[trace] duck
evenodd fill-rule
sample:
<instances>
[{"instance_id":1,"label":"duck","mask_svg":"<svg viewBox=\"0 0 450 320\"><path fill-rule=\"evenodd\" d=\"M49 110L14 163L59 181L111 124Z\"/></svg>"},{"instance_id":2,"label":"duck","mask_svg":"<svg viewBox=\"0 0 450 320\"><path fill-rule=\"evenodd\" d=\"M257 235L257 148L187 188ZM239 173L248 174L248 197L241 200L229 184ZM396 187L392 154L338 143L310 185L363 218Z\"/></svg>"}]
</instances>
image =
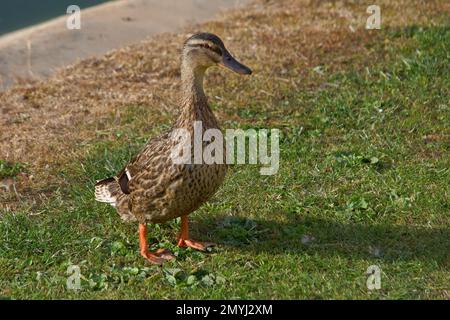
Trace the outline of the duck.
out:
<instances>
[{"instance_id":1,"label":"duck","mask_svg":"<svg viewBox=\"0 0 450 320\"><path fill-rule=\"evenodd\" d=\"M179 106L179 114L171 128L158 136L149 139L141 150L116 176L97 181L95 185L95 200L113 206L123 221L138 223L140 255L151 263L160 265L167 261L175 258L171 252L163 248L150 253L147 238L147 225L163 223L181 217L181 229L178 235L177 243L178 247L189 247L196 250L205 251L214 244L191 239L189 232L189 216L213 196L223 183L227 170L226 161L216 161L212 163L189 161L182 162L174 161L174 150L181 150L180 155L187 150L193 152L195 123L201 123L202 133L209 129L220 130L218 121L208 103L203 84L206 71L211 67L219 66L241 75L251 75L252 70L234 58L217 35L205 32L192 34L183 44L181 54L181 94ZM188 149L180 148L180 137L179 133L181 129L188 133L183 140ZM187 159L192 160L190 155Z\"/></svg>"}]
</instances>

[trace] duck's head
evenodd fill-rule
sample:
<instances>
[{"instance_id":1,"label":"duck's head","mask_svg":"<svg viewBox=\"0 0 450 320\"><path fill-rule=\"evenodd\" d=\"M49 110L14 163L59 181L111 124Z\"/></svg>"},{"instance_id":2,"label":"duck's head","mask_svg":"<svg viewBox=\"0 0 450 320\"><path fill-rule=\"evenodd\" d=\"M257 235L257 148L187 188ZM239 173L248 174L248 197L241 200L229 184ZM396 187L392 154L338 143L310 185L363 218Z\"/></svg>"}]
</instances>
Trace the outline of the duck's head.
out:
<instances>
[{"instance_id":1,"label":"duck's head","mask_svg":"<svg viewBox=\"0 0 450 320\"><path fill-rule=\"evenodd\" d=\"M239 74L248 75L252 73L251 69L236 60L225 47L223 41L216 35L209 33L198 33L193 35L185 41L183 48L183 56L182 54L183 63L190 68L204 71L208 68L216 65L227 68Z\"/></svg>"}]
</instances>

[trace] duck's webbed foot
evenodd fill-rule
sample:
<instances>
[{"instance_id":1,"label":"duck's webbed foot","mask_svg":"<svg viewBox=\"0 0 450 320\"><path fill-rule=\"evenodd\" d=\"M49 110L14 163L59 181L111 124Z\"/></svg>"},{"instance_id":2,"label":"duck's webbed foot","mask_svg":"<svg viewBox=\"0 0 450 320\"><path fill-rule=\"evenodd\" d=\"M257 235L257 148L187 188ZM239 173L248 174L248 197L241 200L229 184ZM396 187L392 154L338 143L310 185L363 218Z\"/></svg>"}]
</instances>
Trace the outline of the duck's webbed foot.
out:
<instances>
[{"instance_id":1,"label":"duck's webbed foot","mask_svg":"<svg viewBox=\"0 0 450 320\"><path fill-rule=\"evenodd\" d=\"M203 242L195 241L189 238L188 216L182 216L181 219L181 231L178 240L178 246L181 247L189 247L198 250L202 251L206 251L208 247L209 247L215 246L215 244L210 242Z\"/></svg>"},{"instance_id":2,"label":"duck's webbed foot","mask_svg":"<svg viewBox=\"0 0 450 320\"><path fill-rule=\"evenodd\" d=\"M178 244L179 247L190 247L197 250L203 251L207 251L207 248L210 247L215 246L215 243L207 242L201 242L188 239L179 239Z\"/></svg>"},{"instance_id":3,"label":"duck's webbed foot","mask_svg":"<svg viewBox=\"0 0 450 320\"><path fill-rule=\"evenodd\" d=\"M147 228L146 224L139 224L140 251L141 255L151 263L154 264L159 264L159 265L163 264L166 260L170 260L176 258L166 249L159 249L155 252L149 252L148 248L147 237Z\"/></svg>"},{"instance_id":4,"label":"duck's webbed foot","mask_svg":"<svg viewBox=\"0 0 450 320\"><path fill-rule=\"evenodd\" d=\"M145 258L151 263L156 264L163 264L166 260L170 260L175 258L168 250L164 249L158 249L157 251L153 253L146 250L141 251L141 255Z\"/></svg>"}]
</instances>

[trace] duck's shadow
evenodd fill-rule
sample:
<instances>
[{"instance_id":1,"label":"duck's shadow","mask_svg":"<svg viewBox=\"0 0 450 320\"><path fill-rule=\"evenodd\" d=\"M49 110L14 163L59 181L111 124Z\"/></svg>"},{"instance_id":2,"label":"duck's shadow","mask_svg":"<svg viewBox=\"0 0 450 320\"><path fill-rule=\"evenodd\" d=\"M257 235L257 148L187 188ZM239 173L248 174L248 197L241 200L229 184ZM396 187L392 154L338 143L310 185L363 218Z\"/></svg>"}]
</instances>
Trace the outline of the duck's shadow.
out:
<instances>
[{"instance_id":1,"label":"duck's shadow","mask_svg":"<svg viewBox=\"0 0 450 320\"><path fill-rule=\"evenodd\" d=\"M343 223L332 220L309 217L297 217L289 219L285 222L251 219L223 216L216 216L197 219L193 226L193 235L200 239L216 242L221 247L233 247L256 253L265 252L275 254L285 253L294 254L319 254L323 256L344 256L352 258L372 260L377 259L388 261L402 260L406 261L411 260L434 261L438 264L447 264L450 250L450 228L423 228L378 224Z\"/></svg>"}]
</instances>

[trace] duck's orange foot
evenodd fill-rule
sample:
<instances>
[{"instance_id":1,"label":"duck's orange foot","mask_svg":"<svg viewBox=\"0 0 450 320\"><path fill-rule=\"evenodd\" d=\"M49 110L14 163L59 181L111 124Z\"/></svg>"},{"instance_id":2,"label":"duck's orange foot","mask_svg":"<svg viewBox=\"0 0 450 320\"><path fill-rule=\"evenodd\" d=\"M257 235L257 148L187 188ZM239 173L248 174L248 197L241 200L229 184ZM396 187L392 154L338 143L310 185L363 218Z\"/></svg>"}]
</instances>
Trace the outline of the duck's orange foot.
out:
<instances>
[{"instance_id":1,"label":"duck's orange foot","mask_svg":"<svg viewBox=\"0 0 450 320\"><path fill-rule=\"evenodd\" d=\"M207 251L207 248L214 246L215 246L215 244L210 242L200 242L188 239L179 239L178 244L179 247L188 247L201 251Z\"/></svg>"},{"instance_id":2,"label":"duck's orange foot","mask_svg":"<svg viewBox=\"0 0 450 320\"><path fill-rule=\"evenodd\" d=\"M214 243L206 242L200 242L189 239L188 215L183 215L185 216L181 216L181 231L178 238L178 246L181 247L189 247L198 250L203 251L207 251L207 247L208 248L215 245Z\"/></svg>"},{"instance_id":3,"label":"duck's orange foot","mask_svg":"<svg viewBox=\"0 0 450 320\"><path fill-rule=\"evenodd\" d=\"M175 258L175 256L171 254L169 250L163 249L158 249L157 251L153 253L145 250L141 252L141 255L145 258L151 263L160 265L164 263L165 261L170 260Z\"/></svg>"}]
</instances>

